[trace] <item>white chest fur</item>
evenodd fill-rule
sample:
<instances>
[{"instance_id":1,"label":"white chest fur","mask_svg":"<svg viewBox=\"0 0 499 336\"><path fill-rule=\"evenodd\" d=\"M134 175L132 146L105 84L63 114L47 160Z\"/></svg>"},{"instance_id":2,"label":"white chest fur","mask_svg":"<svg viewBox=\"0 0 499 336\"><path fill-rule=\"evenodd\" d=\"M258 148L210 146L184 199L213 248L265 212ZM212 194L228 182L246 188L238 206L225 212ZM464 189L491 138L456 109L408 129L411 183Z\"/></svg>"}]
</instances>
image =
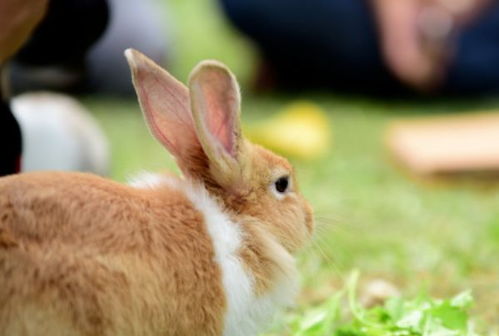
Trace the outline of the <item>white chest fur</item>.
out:
<instances>
[{"instance_id":1,"label":"white chest fur","mask_svg":"<svg viewBox=\"0 0 499 336\"><path fill-rule=\"evenodd\" d=\"M224 324L223 336L250 336L255 335L268 325L279 308L291 304L294 298L297 287L294 277L282 277L273 290L264 295L256 296L254 289L254 278L245 268L238 254L243 243L243 233L239 224L232 221L215 200L214 201L202 186L196 186L184 181L154 174L143 174L139 178L135 178L131 184L137 187L154 187L162 184L183 191L193 204L195 208L203 214L206 225L214 246L216 261L220 265L227 304L227 309Z\"/></svg>"}]
</instances>

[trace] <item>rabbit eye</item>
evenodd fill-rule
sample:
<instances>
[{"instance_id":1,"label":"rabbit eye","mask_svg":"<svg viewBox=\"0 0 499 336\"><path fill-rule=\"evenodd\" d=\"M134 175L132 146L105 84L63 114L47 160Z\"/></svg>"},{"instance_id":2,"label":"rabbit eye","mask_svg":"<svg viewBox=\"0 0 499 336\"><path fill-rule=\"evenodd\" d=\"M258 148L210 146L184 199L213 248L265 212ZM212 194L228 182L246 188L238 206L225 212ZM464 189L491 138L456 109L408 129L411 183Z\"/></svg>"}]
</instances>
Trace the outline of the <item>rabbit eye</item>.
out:
<instances>
[{"instance_id":1,"label":"rabbit eye","mask_svg":"<svg viewBox=\"0 0 499 336\"><path fill-rule=\"evenodd\" d=\"M280 193L284 193L288 190L289 184L289 176L285 176L281 177L274 182L274 184L276 191Z\"/></svg>"}]
</instances>

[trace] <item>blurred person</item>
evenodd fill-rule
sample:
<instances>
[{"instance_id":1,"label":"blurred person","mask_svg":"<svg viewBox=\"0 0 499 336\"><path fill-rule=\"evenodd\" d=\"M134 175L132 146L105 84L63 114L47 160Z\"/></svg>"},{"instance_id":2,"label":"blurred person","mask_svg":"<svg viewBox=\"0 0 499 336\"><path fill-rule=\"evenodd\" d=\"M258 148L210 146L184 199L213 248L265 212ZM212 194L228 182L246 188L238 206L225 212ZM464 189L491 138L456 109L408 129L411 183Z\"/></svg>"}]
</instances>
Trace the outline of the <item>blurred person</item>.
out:
<instances>
[{"instance_id":1,"label":"blurred person","mask_svg":"<svg viewBox=\"0 0 499 336\"><path fill-rule=\"evenodd\" d=\"M142 51L159 63L165 63L168 39L165 33L162 20L166 10L159 11L153 0L50 0L50 7L46 17L37 28L32 37L12 60L10 67L11 90L15 94L32 90L49 89L58 91L83 92L94 92L124 95L135 95L129 77L128 65L123 55L124 50L131 47Z\"/></svg>"},{"instance_id":2,"label":"blurred person","mask_svg":"<svg viewBox=\"0 0 499 336\"><path fill-rule=\"evenodd\" d=\"M257 81L261 86L272 85L298 88L321 87L373 93L406 93L416 91L449 94L499 93L499 24L499 2L491 0L279 0L272 1L258 0L220 0L223 8L235 26L255 41L261 52L263 59Z\"/></svg>"},{"instance_id":3,"label":"blurred person","mask_svg":"<svg viewBox=\"0 0 499 336\"><path fill-rule=\"evenodd\" d=\"M0 112L0 139L2 146L0 152L0 176L18 172L21 167L22 141L20 128L10 109L9 103L10 87L7 70L7 62L13 57L28 64L47 66L50 72L50 67L56 65L63 69L60 76L53 76L58 81L69 85L77 81L79 69L84 63L84 56L89 48L103 32L106 26L108 18L108 9L106 0L1 0L0 5L0 66L2 77Z\"/></svg>"},{"instance_id":4,"label":"blurred person","mask_svg":"<svg viewBox=\"0 0 499 336\"><path fill-rule=\"evenodd\" d=\"M7 98L8 94L7 82L5 68L5 64L18 50L29 37L35 27L42 19L46 13L48 2L47 0L2 0L0 3L0 22L1 26L0 33L0 74L1 78L0 95L0 141L1 145L0 158L0 176L20 171L21 149L21 137L19 125L11 113Z\"/></svg>"},{"instance_id":5,"label":"blurred person","mask_svg":"<svg viewBox=\"0 0 499 336\"><path fill-rule=\"evenodd\" d=\"M11 95L33 90L44 90L69 91L89 90L110 93L133 94L133 88L129 79L129 71L122 51L129 47L139 48L150 55L156 62L161 63L165 56L166 44L160 24L160 19L151 1L117 0L84 0L1 0L0 5L0 63L2 78L0 109L0 176L17 172L21 169L22 138L20 128L10 109L9 100Z\"/></svg>"}]
</instances>

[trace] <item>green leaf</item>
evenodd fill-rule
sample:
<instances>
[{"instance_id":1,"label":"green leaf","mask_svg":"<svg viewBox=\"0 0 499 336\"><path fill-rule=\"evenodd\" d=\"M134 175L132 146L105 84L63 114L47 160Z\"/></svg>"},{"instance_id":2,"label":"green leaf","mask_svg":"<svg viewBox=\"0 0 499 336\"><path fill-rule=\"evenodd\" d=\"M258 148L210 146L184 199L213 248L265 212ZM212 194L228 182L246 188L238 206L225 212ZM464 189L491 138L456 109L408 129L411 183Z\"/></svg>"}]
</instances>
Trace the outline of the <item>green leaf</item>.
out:
<instances>
[{"instance_id":1,"label":"green leaf","mask_svg":"<svg viewBox=\"0 0 499 336\"><path fill-rule=\"evenodd\" d=\"M450 329L462 331L466 331L468 322L468 318L467 313L459 308L451 306L450 302L445 302L445 303L432 309L430 314L435 318L437 318L441 321L442 325Z\"/></svg>"},{"instance_id":2,"label":"green leaf","mask_svg":"<svg viewBox=\"0 0 499 336\"><path fill-rule=\"evenodd\" d=\"M451 305L455 307L464 308L462 309L467 309L472 306L473 300L471 290L467 290L467 291L462 292L451 299Z\"/></svg>"},{"instance_id":3,"label":"green leaf","mask_svg":"<svg viewBox=\"0 0 499 336\"><path fill-rule=\"evenodd\" d=\"M392 320L398 320L403 316L404 310L404 303L401 297L393 297L388 299L385 303L384 307L385 307L386 311Z\"/></svg>"},{"instance_id":4,"label":"green leaf","mask_svg":"<svg viewBox=\"0 0 499 336\"><path fill-rule=\"evenodd\" d=\"M356 296L356 286L358 278L358 273L354 272L344 290L337 293L321 305L314 307L301 317L295 316L290 324L292 335L297 336L479 336L473 329L467 311L473 301L470 290L463 292L450 299L442 300L432 298L425 294L420 295L413 299L406 299L399 297L391 298L382 306L378 306L368 309L363 308L359 303ZM347 303L351 313L350 320L342 320L341 311L342 303Z\"/></svg>"}]
</instances>

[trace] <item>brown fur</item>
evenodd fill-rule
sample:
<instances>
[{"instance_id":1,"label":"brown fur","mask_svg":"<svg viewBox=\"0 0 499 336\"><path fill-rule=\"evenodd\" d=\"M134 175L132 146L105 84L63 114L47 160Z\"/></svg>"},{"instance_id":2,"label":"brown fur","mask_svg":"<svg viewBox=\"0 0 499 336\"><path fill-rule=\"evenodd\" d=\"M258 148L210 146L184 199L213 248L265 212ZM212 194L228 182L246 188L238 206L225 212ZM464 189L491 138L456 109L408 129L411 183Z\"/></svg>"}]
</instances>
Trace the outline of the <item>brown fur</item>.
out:
<instances>
[{"instance_id":1,"label":"brown fur","mask_svg":"<svg viewBox=\"0 0 499 336\"><path fill-rule=\"evenodd\" d=\"M227 206L240 216L236 216L236 221L243 223L246 232L245 247L241 252L243 260L256 278L257 292L260 295L264 294L274 286L279 274L285 275L291 271L275 251L275 244L282 246L290 253L294 253L309 240L313 230L313 220L312 209L299 193L297 182L292 167L288 161L259 146L246 142L247 151L251 153L252 163L246 166L248 178L233 188L239 191L235 194L220 192L219 196ZM277 170L280 175L287 175L291 176L293 187L292 193L281 200L276 199L269 191L270 186L277 177L273 175Z\"/></svg>"},{"instance_id":2,"label":"brown fur","mask_svg":"<svg viewBox=\"0 0 499 336\"><path fill-rule=\"evenodd\" d=\"M140 191L86 174L50 173L34 173L0 179L0 229L2 242L0 255L0 335L46 335L53 326L66 325L71 328L62 333L65 335L220 335L225 304L218 266L213 260L214 252L201 216L181 193L167 189ZM36 319L30 315L35 312Z\"/></svg>"},{"instance_id":3,"label":"brown fur","mask_svg":"<svg viewBox=\"0 0 499 336\"><path fill-rule=\"evenodd\" d=\"M53 172L25 174L0 178L0 335L221 335L224 328L224 317L228 308L222 281L221 269L215 260L215 249L203 216L182 192L163 186L147 189L137 189L87 174ZM241 225L242 243L238 252L244 265L255 281L254 294L261 296L271 292L283 278L295 276L295 266L291 255L309 239L313 229L312 209L300 194L292 166L284 159L245 140L240 133L239 114L239 90L234 77L224 66L216 62L201 63L194 71L189 84L189 89L140 53L131 50L127 53L140 103L153 134L175 157L186 178L203 186L235 223ZM292 182L289 191L278 197L272 192L273 184L280 176L289 176Z\"/></svg>"}]
</instances>

